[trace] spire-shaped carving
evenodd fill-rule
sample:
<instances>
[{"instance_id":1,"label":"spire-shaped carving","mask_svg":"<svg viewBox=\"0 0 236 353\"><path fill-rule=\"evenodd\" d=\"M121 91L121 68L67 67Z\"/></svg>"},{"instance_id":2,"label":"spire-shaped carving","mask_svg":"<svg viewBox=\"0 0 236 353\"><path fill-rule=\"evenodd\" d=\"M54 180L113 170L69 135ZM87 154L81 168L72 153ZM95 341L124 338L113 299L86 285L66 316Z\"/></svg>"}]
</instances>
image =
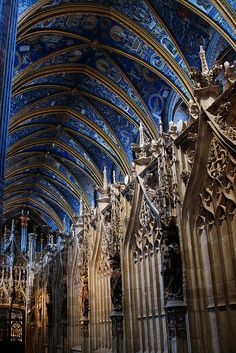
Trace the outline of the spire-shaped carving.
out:
<instances>
[{"instance_id":1,"label":"spire-shaped carving","mask_svg":"<svg viewBox=\"0 0 236 353\"><path fill-rule=\"evenodd\" d=\"M219 61L214 62L215 63L210 70L206 60L205 51L201 45L199 54L201 62L201 69L193 67L190 70L190 75L194 82L194 94L198 101L204 109L208 108L222 92L222 82L217 78L223 67Z\"/></svg>"},{"instance_id":2,"label":"spire-shaped carving","mask_svg":"<svg viewBox=\"0 0 236 353\"><path fill-rule=\"evenodd\" d=\"M113 170L113 184L116 184L116 172L117 171Z\"/></svg>"},{"instance_id":3,"label":"spire-shaped carving","mask_svg":"<svg viewBox=\"0 0 236 353\"><path fill-rule=\"evenodd\" d=\"M108 183L107 173L107 169L105 165L103 171L103 184L102 188L98 188L98 189L101 194L101 196L98 201L99 201L100 204L105 204L109 203L110 199L110 185Z\"/></svg>"},{"instance_id":4,"label":"spire-shaped carving","mask_svg":"<svg viewBox=\"0 0 236 353\"><path fill-rule=\"evenodd\" d=\"M140 142L139 143L140 148L144 147L145 142L144 137L144 132L142 122L140 122L139 131Z\"/></svg>"},{"instance_id":5,"label":"spire-shaped carving","mask_svg":"<svg viewBox=\"0 0 236 353\"><path fill-rule=\"evenodd\" d=\"M66 234L67 228L66 222L66 218L64 215L63 224L63 233Z\"/></svg>"},{"instance_id":6,"label":"spire-shaped carving","mask_svg":"<svg viewBox=\"0 0 236 353\"><path fill-rule=\"evenodd\" d=\"M16 220L12 219L11 229L10 236L10 241L15 239L15 221Z\"/></svg>"},{"instance_id":7,"label":"spire-shaped carving","mask_svg":"<svg viewBox=\"0 0 236 353\"><path fill-rule=\"evenodd\" d=\"M203 75L207 75L209 72L209 70L206 58L205 52L202 46L200 46L200 50L199 54L200 56L202 69L202 73Z\"/></svg>"},{"instance_id":8,"label":"spire-shaped carving","mask_svg":"<svg viewBox=\"0 0 236 353\"><path fill-rule=\"evenodd\" d=\"M216 79L222 69L222 66L219 61L216 61L215 63L209 71L208 65L206 59L205 52L201 45L199 55L200 55L201 63L201 70L192 67L190 73L191 78L195 81L195 89L205 88L211 86L219 86L220 82L220 81Z\"/></svg>"},{"instance_id":9,"label":"spire-shaped carving","mask_svg":"<svg viewBox=\"0 0 236 353\"><path fill-rule=\"evenodd\" d=\"M82 217L84 213L84 207L83 200L81 197L80 202L80 207L79 216Z\"/></svg>"},{"instance_id":10,"label":"spire-shaped carving","mask_svg":"<svg viewBox=\"0 0 236 353\"><path fill-rule=\"evenodd\" d=\"M108 186L107 171L106 166L104 166L103 173L103 189L104 191L107 190Z\"/></svg>"},{"instance_id":11,"label":"spire-shaped carving","mask_svg":"<svg viewBox=\"0 0 236 353\"><path fill-rule=\"evenodd\" d=\"M138 174L142 171L145 166L150 163L151 160L150 141L145 141L144 133L144 129L142 123L140 123L139 132L139 144L132 144L131 146L133 151L135 152L136 158L134 161L135 164L139 166L141 166L142 167L137 169L139 169Z\"/></svg>"},{"instance_id":12,"label":"spire-shaped carving","mask_svg":"<svg viewBox=\"0 0 236 353\"><path fill-rule=\"evenodd\" d=\"M21 222L21 250L23 254L25 254L27 250L27 229L28 221L31 219L27 216L29 216L29 211L26 212L25 213L23 209L21 212L21 217L19 217L19 218ZM35 229L35 224L34 227Z\"/></svg>"},{"instance_id":13,"label":"spire-shaped carving","mask_svg":"<svg viewBox=\"0 0 236 353\"><path fill-rule=\"evenodd\" d=\"M162 134L163 132L163 125L162 120L163 119L159 118L159 133Z\"/></svg>"}]
</instances>

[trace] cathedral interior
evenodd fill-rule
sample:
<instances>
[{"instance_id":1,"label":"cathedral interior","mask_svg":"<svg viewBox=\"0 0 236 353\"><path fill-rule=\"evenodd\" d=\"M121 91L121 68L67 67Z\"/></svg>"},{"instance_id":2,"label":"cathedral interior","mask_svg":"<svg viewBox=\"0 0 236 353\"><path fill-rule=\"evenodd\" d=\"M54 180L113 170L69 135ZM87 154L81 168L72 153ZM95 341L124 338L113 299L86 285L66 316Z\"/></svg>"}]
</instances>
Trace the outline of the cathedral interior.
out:
<instances>
[{"instance_id":1,"label":"cathedral interior","mask_svg":"<svg viewBox=\"0 0 236 353\"><path fill-rule=\"evenodd\" d=\"M0 0L0 352L8 353L236 353L236 60L236 0Z\"/></svg>"}]
</instances>

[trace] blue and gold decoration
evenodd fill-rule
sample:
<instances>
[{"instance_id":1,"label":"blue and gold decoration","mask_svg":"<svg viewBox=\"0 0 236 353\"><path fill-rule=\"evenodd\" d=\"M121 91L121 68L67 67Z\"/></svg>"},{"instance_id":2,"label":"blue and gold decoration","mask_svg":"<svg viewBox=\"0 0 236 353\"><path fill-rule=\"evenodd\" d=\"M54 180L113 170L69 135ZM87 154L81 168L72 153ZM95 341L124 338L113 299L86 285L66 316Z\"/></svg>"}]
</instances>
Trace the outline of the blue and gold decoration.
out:
<instances>
[{"instance_id":1,"label":"blue and gold decoration","mask_svg":"<svg viewBox=\"0 0 236 353\"><path fill-rule=\"evenodd\" d=\"M6 219L14 216L26 207L44 224L48 224L54 229L63 229L63 219L68 228L79 212L80 198L87 209L96 206L97 189L103 184L102 172L106 165L110 182L115 171L117 180L123 182L125 175L130 174L132 158L131 144L137 141L139 124L143 123L145 134L151 139L158 137L160 120L166 130L170 121L188 120L188 102L193 96L193 86L188 74L191 66L199 67L199 46L203 46L210 61L214 61L222 52L235 48L235 32L232 26L232 19L235 14L235 1L227 1L227 12L215 5L219 1L181 0L39 0L20 0L18 8L18 32L16 46L10 115L4 209ZM0 39L5 30L0 26ZM5 59L0 57L1 70Z\"/></svg>"}]
</instances>

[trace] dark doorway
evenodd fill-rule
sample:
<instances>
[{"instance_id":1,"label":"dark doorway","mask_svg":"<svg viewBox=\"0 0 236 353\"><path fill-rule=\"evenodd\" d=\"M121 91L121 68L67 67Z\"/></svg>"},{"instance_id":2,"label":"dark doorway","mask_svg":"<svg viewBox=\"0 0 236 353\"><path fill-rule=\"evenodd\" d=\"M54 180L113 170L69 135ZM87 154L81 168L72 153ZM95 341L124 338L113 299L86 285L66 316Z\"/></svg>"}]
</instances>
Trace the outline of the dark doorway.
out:
<instances>
[{"instance_id":1,"label":"dark doorway","mask_svg":"<svg viewBox=\"0 0 236 353\"><path fill-rule=\"evenodd\" d=\"M18 309L12 308L0 308L0 353L24 353L24 311Z\"/></svg>"}]
</instances>

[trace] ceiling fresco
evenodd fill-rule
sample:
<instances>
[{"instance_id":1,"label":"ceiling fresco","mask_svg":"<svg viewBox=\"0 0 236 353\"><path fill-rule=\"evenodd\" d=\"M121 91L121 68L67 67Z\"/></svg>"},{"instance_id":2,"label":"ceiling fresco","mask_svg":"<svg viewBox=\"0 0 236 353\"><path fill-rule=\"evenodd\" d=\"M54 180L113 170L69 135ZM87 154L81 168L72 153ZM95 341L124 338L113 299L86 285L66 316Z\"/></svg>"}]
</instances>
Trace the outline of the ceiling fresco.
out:
<instances>
[{"instance_id":1,"label":"ceiling fresco","mask_svg":"<svg viewBox=\"0 0 236 353\"><path fill-rule=\"evenodd\" d=\"M131 144L138 141L138 129L141 122L147 138L154 139L158 136L160 121L167 131L169 121L186 120L188 103L193 95L193 85L188 74L191 66L199 67L199 46L203 45L210 63L226 52L235 50L235 1L166 0L19 0L19 16L9 134L5 197L5 218L16 216L22 208L27 208L41 224L48 224L54 229L69 228L79 211L81 198L87 209L95 207L103 179L103 171L105 166L110 183L115 173L117 181L123 181L125 176L130 173L132 160Z\"/></svg>"}]
</instances>

